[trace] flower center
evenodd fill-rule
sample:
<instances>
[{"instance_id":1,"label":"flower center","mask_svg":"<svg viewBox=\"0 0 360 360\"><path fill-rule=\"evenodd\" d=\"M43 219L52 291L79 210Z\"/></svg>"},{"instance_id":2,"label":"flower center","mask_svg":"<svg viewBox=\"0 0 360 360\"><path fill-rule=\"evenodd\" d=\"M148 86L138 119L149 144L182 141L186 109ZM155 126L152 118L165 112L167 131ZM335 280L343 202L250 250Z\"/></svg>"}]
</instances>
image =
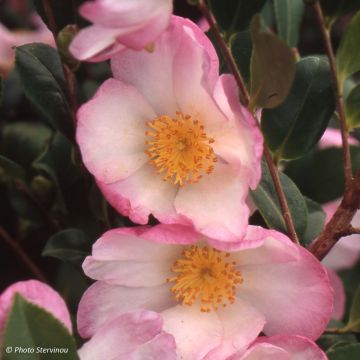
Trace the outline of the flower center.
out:
<instances>
[{"instance_id":1,"label":"flower center","mask_svg":"<svg viewBox=\"0 0 360 360\"><path fill-rule=\"evenodd\" d=\"M171 270L178 275L167 279L167 282L175 282L170 291L175 295L176 300L182 302L182 305L193 305L196 301L200 301L200 311L205 312L215 311L220 307L226 307L228 303L230 304L234 303L236 294L237 286L243 282L241 274L236 268L236 262L230 260L230 254L221 252L215 249L207 247L192 246L182 251L183 258L176 260Z\"/></svg>"},{"instance_id":2,"label":"flower center","mask_svg":"<svg viewBox=\"0 0 360 360\"><path fill-rule=\"evenodd\" d=\"M149 139L146 143L149 146L145 152L149 157L149 161L157 170L159 174L164 174L164 180L168 181L176 185L184 186L187 182L189 184L198 182L204 174L209 174L214 170L214 165L217 160L211 145L215 141L205 134L204 127L199 120L194 119L190 116L177 112L175 119L165 115L146 123L152 129L145 132Z\"/></svg>"}]
</instances>

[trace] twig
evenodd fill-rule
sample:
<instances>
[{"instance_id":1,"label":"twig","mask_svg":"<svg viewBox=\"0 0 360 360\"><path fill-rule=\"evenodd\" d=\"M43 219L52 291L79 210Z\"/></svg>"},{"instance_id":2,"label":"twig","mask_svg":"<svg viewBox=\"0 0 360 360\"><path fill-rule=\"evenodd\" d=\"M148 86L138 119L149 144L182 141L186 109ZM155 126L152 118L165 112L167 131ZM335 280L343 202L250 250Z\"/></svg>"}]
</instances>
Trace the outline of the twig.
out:
<instances>
[{"instance_id":1,"label":"twig","mask_svg":"<svg viewBox=\"0 0 360 360\"><path fill-rule=\"evenodd\" d=\"M244 106L248 107L250 98L241 74L238 69L230 50L226 43L212 14L209 10L204 0L198 0L198 6L203 15L207 20L214 35L229 66L238 86L240 93L240 100ZM269 149L264 142L264 153L268 168L277 194L284 219L287 229L288 234L292 241L299 244L299 242L284 192L281 183L277 167L274 163Z\"/></svg>"},{"instance_id":2,"label":"twig","mask_svg":"<svg viewBox=\"0 0 360 360\"><path fill-rule=\"evenodd\" d=\"M43 282L48 283L48 281L45 276L42 272L26 253L19 244L19 243L14 240L1 226L0 229L0 238L2 238L14 251L23 262L29 269L39 280Z\"/></svg>"},{"instance_id":3,"label":"twig","mask_svg":"<svg viewBox=\"0 0 360 360\"><path fill-rule=\"evenodd\" d=\"M327 328L323 334L324 335L360 335L360 332L356 331L349 331L343 330L340 328Z\"/></svg>"},{"instance_id":4,"label":"twig","mask_svg":"<svg viewBox=\"0 0 360 360\"><path fill-rule=\"evenodd\" d=\"M321 2L317 1L312 4L316 17L322 36L330 66L333 87L335 95L336 105L337 110L339 117L339 121L341 133L342 140L343 158L344 165L345 185L345 191L349 188L351 181L353 177L352 170L351 157L348 139L348 130L346 124L344 105L342 94L342 92L339 86L336 67L336 61L334 53L331 42L330 33L330 29L326 27L324 16L321 7L320 3Z\"/></svg>"}]
</instances>

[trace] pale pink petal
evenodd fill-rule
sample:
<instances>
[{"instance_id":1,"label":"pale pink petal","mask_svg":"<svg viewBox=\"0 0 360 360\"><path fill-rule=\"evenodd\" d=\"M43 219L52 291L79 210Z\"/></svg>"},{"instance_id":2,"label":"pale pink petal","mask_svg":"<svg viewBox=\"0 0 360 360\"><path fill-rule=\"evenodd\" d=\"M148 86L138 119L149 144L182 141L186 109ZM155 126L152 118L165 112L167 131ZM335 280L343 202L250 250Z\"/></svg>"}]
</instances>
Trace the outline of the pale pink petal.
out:
<instances>
[{"instance_id":1,"label":"pale pink petal","mask_svg":"<svg viewBox=\"0 0 360 360\"><path fill-rule=\"evenodd\" d=\"M188 114L191 110L188 106L184 109L178 101L176 94L186 91L193 93L193 87L198 88L196 79L204 76L204 82L211 88L215 83L218 72L218 62L214 48L209 41L196 26L189 20L173 16L169 28L155 43L155 50L151 53L144 51L139 52L127 50L112 58L112 70L115 78L134 85L150 101L158 116L166 114L173 117L176 111L183 111ZM186 82L184 91L180 91L174 81L174 77L180 78L179 70L187 71L185 77ZM198 56L190 57L189 51L193 52L193 48ZM197 74L195 80L189 72L194 70ZM142 68L142 77L138 76L138 68ZM195 94L198 99L199 94Z\"/></svg>"},{"instance_id":2,"label":"pale pink petal","mask_svg":"<svg viewBox=\"0 0 360 360\"><path fill-rule=\"evenodd\" d=\"M223 326L222 343L207 354L204 360L209 360L226 359L233 353L241 350L245 350L248 345L255 339L262 330L265 323L265 319L259 311L238 299L235 302L235 303L223 309L218 310L217 314Z\"/></svg>"},{"instance_id":3,"label":"pale pink petal","mask_svg":"<svg viewBox=\"0 0 360 360\"><path fill-rule=\"evenodd\" d=\"M107 28L95 25L83 29L78 33L70 45L69 50L74 57L80 60L85 60L100 61L108 59L111 55L120 50L124 49L124 45L116 43L116 38L122 34L122 30L115 28Z\"/></svg>"},{"instance_id":4,"label":"pale pink petal","mask_svg":"<svg viewBox=\"0 0 360 360\"><path fill-rule=\"evenodd\" d=\"M69 313L66 305L64 301L57 292L47 285L37 280L28 280L26 281L19 281L9 286L0 296L0 333L4 326L9 312L12 306L15 294L21 295L25 300L42 308L50 313L62 323L71 334L72 332L72 326Z\"/></svg>"},{"instance_id":5,"label":"pale pink petal","mask_svg":"<svg viewBox=\"0 0 360 360\"><path fill-rule=\"evenodd\" d=\"M303 335L315 340L324 330L332 316L333 294L326 271L314 256L302 247L294 245L289 239L286 243L283 236L278 237L273 230L273 235L267 238L263 246L259 248L246 250L233 254L244 281L239 287L237 296L255 307L263 313L267 321L264 330L265 334L270 335L282 333ZM266 260L266 252L268 256L272 261ZM283 248L283 257L279 251ZM262 257L258 256L262 251Z\"/></svg>"},{"instance_id":6,"label":"pale pink petal","mask_svg":"<svg viewBox=\"0 0 360 360\"><path fill-rule=\"evenodd\" d=\"M220 241L231 242L239 242L245 234L248 220L249 211L245 201L248 189L246 185L242 184L241 180L234 170L228 166L220 164L216 164L214 172L209 175L205 175L199 182L180 189L175 200L175 206L178 213L192 220L196 230L210 238Z\"/></svg>"},{"instance_id":7,"label":"pale pink petal","mask_svg":"<svg viewBox=\"0 0 360 360\"><path fill-rule=\"evenodd\" d=\"M176 213L173 203L178 189L175 185L162 180L162 176L157 173L155 168L149 164L145 164L128 178L111 184L98 183L99 186L106 198L112 206L124 215L129 217L135 222L145 225L148 221L148 217L151 213L162 222L175 222L180 217Z\"/></svg>"},{"instance_id":8,"label":"pale pink petal","mask_svg":"<svg viewBox=\"0 0 360 360\"><path fill-rule=\"evenodd\" d=\"M100 88L94 98L82 106L78 113L77 140L80 146L83 160L88 169L101 181L107 183L119 180L132 174L146 162L145 147L145 120L154 117L153 111L136 89L113 79L108 79Z\"/></svg>"},{"instance_id":9,"label":"pale pink petal","mask_svg":"<svg viewBox=\"0 0 360 360\"><path fill-rule=\"evenodd\" d=\"M278 335L280 336L264 337L260 337L256 342L256 344L271 344L275 346L283 349L287 351L291 355L290 360L327 360L325 353L311 340L301 336L294 336Z\"/></svg>"},{"instance_id":10,"label":"pale pink petal","mask_svg":"<svg viewBox=\"0 0 360 360\"><path fill-rule=\"evenodd\" d=\"M346 299L344 286L341 279L333 270L329 269L327 269L327 271L331 285L334 291L334 302L333 313L332 318L339 321L343 318L345 310L345 303Z\"/></svg>"},{"instance_id":11,"label":"pale pink petal","mask_svg":"<svg viewBox=\"0 0 360 360\"><path fill-rule=\"evenodd\" d=\"M160 314L148 311L141 310L127 313L117 317L103 327L86 343L82 347L78 352L81 360L97 360L102 358L111 359L140 359L139 354L146 352L148 357L142 357L142 359L155 359L159 354L159 345L163 346L163 355L162 359L175 359L175 343L173 337L168 334L162 333L162 320Z\"/></svg>"},{"instance_id":12,"label":"pale pink petal","mask_svg":"<svg viewBox=\"0 0 360 360\"><path fill-rule=\"evenodd\" d=\"M340 147L342 146L342 142L341 133L339 129L331 128L327 128L319 142L319 147L322 149L327 148L332 146L336 147ZM358 144L358 140L355 138L351 136L348 137L349 144L355 145Z\"/></svg>"},{"instance_id":13,"label":"pale pink petal","mask_svg":"<svg viewBox=\"0 0 360 360\"><path fill-rule=\"evenodd\" d=\"M104 325L115 317L120 315L128 311L139 309L145 309L160 312L175 305L170 295L170 284L153 287L127 287L123 286L109 285L102 281L98 281L87 289L80 301L77 316L77 322L79 334L85 338L91 337Z\"/></svg>"},{"instance_id":14,"label":"pale pink petal","mask_svg":"<svg viewBox=\"0 0 360 360\"><path fill-rule=\"evenodd\" d=\"M136 287L142 286L149 287L160 285L166 283L166 278L173 276L170 269L183 250L183 245L178 245L155 243L135 235L125 234L120 229L108 231L93 246L92 256L88 256L83 263L83 268L86 275L93 279L106 281L109 284ZM158 228L157 233L161 233L164 231ZM162 226L165 230L170 226ZM149 237L157 236L153 230L154 235Z\"/></svg>"},{"instance_id":15,"label":"pale pink petal","mask_svg":"<svg viewBox=\"0 0 360 360\"><path fill-rule=\"evenodd\" d=\"M184 306L178 305L162 312L162 315L164 323L164 330L174 336L177 346L177 351L179 359L190 360L202 360L209 351L221 344L222 338L222 325L215 312L205 313L201 312L196 306Z\"/></svg>"},{"instance_id":16,"label":"pale pink petal","mask_svg":"<svg viewBox=\"0 0 360 360\"><path fill-rule=\"evenodd\" d=\"M260 131L255 119L249 111L240 104L238 90L234 77L230 75L221 75L217 83L215 89L214 96L219 106L225 114L228 120L226 125L219 127L214 135L216 140L213 146L215 153L230 164L235 168L248 175L249 186L253 189L255 189L261 177L261 160L263 149L263 139Z\"/></svg>"},{"instance_id":17,"label":"pale pink petal","mask_svg":"<svg viewBox=\"0 0 360 360\"><path fill-rule=\"evenodd\" d=\"M292 360L291 355L285 350L273 345L265 343L259 343L261 344L256 344L250 347L244 354L240 354L232 356L226 360Z\"/></svg>"}]
</instances>

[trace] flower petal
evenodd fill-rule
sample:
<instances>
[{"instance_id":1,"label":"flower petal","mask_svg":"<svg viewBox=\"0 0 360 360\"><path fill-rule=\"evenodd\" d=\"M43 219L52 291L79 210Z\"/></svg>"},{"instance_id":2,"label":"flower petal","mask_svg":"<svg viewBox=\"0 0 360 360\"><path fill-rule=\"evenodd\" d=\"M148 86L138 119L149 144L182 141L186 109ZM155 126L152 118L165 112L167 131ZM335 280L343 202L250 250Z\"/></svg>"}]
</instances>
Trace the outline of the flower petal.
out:
<instances>
[{"instance_id":1,"label":"flower petal","mask_svg":"<svg viewBox=\"0 0 360 360\"><path fill-rule=\"evenodd\" d=\"M261 344L256 344L250 347L244 354L240 355L241 354L235 355L227 360L293 360L290 354L285 350L273 345L265 343L259 343Z\"/></svg>"},{"instance_id":2,"label":"flower petal","mask_svg":"<svg viewBox=\"0 0 360 360\"><path fill-rule=\"evenodd\" d=\"M102 281L98 281L87 289L80 302L77 317L78 330L80 335L85 338L93 336L99 329L114 318L128 311L139 309L145 309L160 312L174 305L170 292L170 285L167 284L154 287L129 287L109 285Z\"/></svg>"},{"instance_id":3,"label":"flower petal","mask_svg":"<svg viewBox=\"0 0 360 360\"><path fill-rule=\"evenodd\" d=\"M344 317L345 309L345 304L346 298L345 291L343 283L341 279L336 273L336 272L330 269L327 269L327 274L328 274L331 285L334 291L334 304L332 318L339 321Z\"/></svg>"},{"instance_id":4,"label":"flower petal","mask_svg":"<svg viewBox=\"0 0 360 360\"><path fill-rule=\"evenodd\" d=\"M114 182L130 175L138 169L146 162L145 147L145 121L154 117L153 111L136 89L113 79L108 79L100 88L94 98L81 107L78 114L77 140L80 146L84 163L97 179L105 183Z\"/></svg>"},{"instance_id":5,"label":"flower petal","mask_svg":"<svg viewBox=\"0 0 360 360\"><path fill-rule=\"evenodd\" d=\"M248 189L246 185L242 184L241 180L230 167L219 163L220 164L216 164L214 172L205 176L197 183L186 186L180 189L175 200L175 206L178 213L192 220L196 230L210 238L220 241L235 242L240 241L245 234L248 220L249 211L245 201Z\"/></svg>"},{"instance_id":6,"label":"flower petal","mask_svg":"<svg viewBox=\"0 0 360 360\"><path fill-rule=\"evenodd\" d=\"M161 221L166 223L176 221L179 217L176 213L173 204L175 196L177 192L177 187L167 182L163 181L161 175L157 174L155 169L149 164L145 164L128 178L111 184L106 184L99 182L98 184L104 195L112 206L125 216L129 216L131 220L137 223L144 224L148 223L148 217L151 213Z\"/></svg>"},{"instance_id":7,"label":"flower petal","mask_svg":"<svg viewBox=\"0 0 360 360\"><path fill-rule=\"evenodd\" d=\"M4 326L7 317L12 305L15 294L19 294L26 300L42 308L50 313L61 322L63 323L70 333L72 333L72 326L69 313L66 305L64 301L57 292L47 285L37 280L28 280L14 283L7 288L5 290L0 296L0 333Z\"/></svg>"}]
</instances>

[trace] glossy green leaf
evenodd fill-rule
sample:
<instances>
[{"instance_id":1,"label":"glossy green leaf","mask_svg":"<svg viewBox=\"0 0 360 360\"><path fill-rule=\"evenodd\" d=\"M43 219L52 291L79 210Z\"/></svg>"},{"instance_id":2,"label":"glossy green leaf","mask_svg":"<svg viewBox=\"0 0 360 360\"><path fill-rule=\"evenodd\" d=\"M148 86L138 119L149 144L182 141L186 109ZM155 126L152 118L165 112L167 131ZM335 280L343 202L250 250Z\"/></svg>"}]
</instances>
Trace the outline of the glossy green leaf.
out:
<instances>
[{"instance_id":1,"label":"glossy green leaf","mask_svg":"<svg viewBox=\"0 0 360 360\"><path fill-rule=\"evenodd\" d=\"M15 122L4 126L2 137L2 151L4 155L26 168L46 147L52 135L52 130L47 126L41 123L19 122Z\"/></svg>"},{"instance_id":2,"label":"glossy green leaf","mask_svg":"<svg viewBox=\"0 0 360 360\"><path fill-rule=\"evenodd\" d=\"M20 76L24 89L25 93L28 98L46 118L51 126L63 133L63 134L72 140L74 132L70 107L68 100L64 76L60 59L56 50L47 45L34 43L21 46L16 48L16 67Z\"/></svg>"},{"instance_id":3,"label":"glossy green leaf","mask_svg":"<svg viewBox=\"0 0 360 360\"><path fill-rule=\"evenodd\" d=\"M230 42L231 50L233 57L242 76L246 84L250 85L250 66L252 50L252 42L249 30L236 33L236 34L230 38Z\"/></svg>"},{"instance_id":4,"label":"glossy green leaf","mask_svg":"<svg viewBox=\"0 0 360 360\"><path fill-rule=\"evenodd\" d=\"M330 349L327 353L329 360L359 360L360 358L360 344L358 343L356 344L345 344L342 346L335 347L334 349Z\"/></svg>"},{"instance_id":5,"label":"glossy green leaf","mask_svg":"<svg viewBox=\"0 0 360 360\"><path fill-rule=\"evenodd\" d=\"M250 28L253 45L251 60L251 76L250 99L250 108L274 108L283 102L287 96L292 85L295 73L294 56L291 49L278 37L273 33L265 31L261 28L261 17L255 16L251 22Z\"/></svg>"},{"instance_id":6,"label":"glossy green leaf","mask_svg":"<svg viewBox=\"0 0 360 360\"><path fill-rule=\"evenodd\" d=\"M322 209L321 205L312 200L308 198L305 198L307 209L308 214L307 221L307 225L305 231L299 236L301 244L306 247L320 234L324 226L325 218L325 214Z\"/></svg>"},{"instance_id":7,"label":"glossy green leaf","mask_svg":"<svg viewBox=\"0 0 360 360\"><path fill-rule=\"evenodd\" d=\"M356 72L360 71L360 52L356 50L360 42L360 11L358 11L351 21L347 27L343 36L336 54L336 58L338 73L339 83L341 87L345 79Z\"/></svg>"},{"instance_id":8,"label":"glossy green leaf","mask_svg":"<svg viewBox=\"0 0 360 360\"><path fill-rule=\"evenodd\" d=\"M296 47L298 43L299 34L299 30L303 15L304 11L304 0L274 0L274 5L278 36L286 42L289 47Z\"/></svg>"},{"instance_id":9,"label":"glossy green leaf","mask_svg":"<svg viewBox=\"0 0 360 360\"><path fill-rule=\"evenodd\" d=\"M360 127L360 85L358 85L352 89L348 95L345 100L345 104L346 120L349 127L352 128Z\"/></svg>"},{"instance_id":10,"label":"glossy green leaf","mask_svg":"<svg viewBox=\"0 0 360 360\"><path fill-rule=\"evenodd\" d=\"M351 331L360 332L360 286L358 286L354 297L352 303L350 311L349 319L347 324L342 330L346 332Z\"/></svg>"},{"instance_id":11,"label":"glossy green leaf","mask_svg":"<svg viewBox=\"0 0 360 360\"><path fill-rule=\"evenodd\" d=\"M315 57L311 56L303 59L296 64L296 73L294 82L290 92L285 101L279 106L274 109L267 109L263 111L261 125L265 139L269 147L276 157L283 159L292 159L303 156L314 147L322 135L335 109L335 104L331 82L329 63L325 57Z\"/></svg>"},{"instance_id":12,"label":"glossy green leaf","mask_svg":"<svg viewBox=\"0 0 360 360\"><path fill-rule=\"evenodd\" d=\"M287 233L286 227L276 192L269 172L265 163L263 161L262 166L262 178L256 190L251 193L252 198L265 221L269 227ZM292 180L280 172L280 177L283 189L288 202L289 207L296 231L298 234L302 234L306 231L308 214L307 210L307 206L304 198Z\"/></svg>"},{"instance_id":13,"label":"glossy green leaf","mask_svg":"<svg viewBox=\"0 0 360 360\"><path fill-rule=\"evenodd\" d=\"M296 184L304 195L312 199L317 202L322 203L328 202L337 199L343 194L344 188L344 177L342 152L341 148L332 147L322 150L313 152L302 158L288 163L284 171ZM351 147L352 162L355 173L360 168L360 147Z\"/></svg>"},{"instance_id":14,"label":"glossy green leaf","mask_svg":"<svg viewBox=\"0 0 360 360\"><path fill-rule=\"evenodd\" d=\"M78 360L75 342L64 325L51 314L45 310L27 301L19 295L15 295L14 302L8 317L3 335L2 354L1 358L4 360L18 360L22 358L29 360L47 360L51 358L53 360ZM55 349L54 348L65 349L62 353L52 354L46 353L41 349ZM19 347L24 348L34 349L34 353L25 355L19 353ZM12 351L6 351L6 349L12 349Z\"/></svg>"},{"instance_id":15,"label":"glossy green leaf","mask_svg":"<svg viewBox=\"0 0 360 360\"><path fill-rule=\"evenodd\" d=\"M84 259L90 252L90 244L84 232L78 229L67 229L59 232L55 234L48 240L42 253L43 256L55 257L63 261L72 263L80 266Z\"/></svg>"},{"instance_id":16,"label":"glossy green leaf","mask_svg":"<svg viewBox=\"0 0 360 360\"><path fill-rule=\"evenodd\" d=\"M221 28L229 34L244 30L247 28L253 15L259 12L265 4L266 0L250 0L252 1L244 0L210 0L209 3L212 11L215 16L217 21Z\"/></svg>"}]
</instances>

